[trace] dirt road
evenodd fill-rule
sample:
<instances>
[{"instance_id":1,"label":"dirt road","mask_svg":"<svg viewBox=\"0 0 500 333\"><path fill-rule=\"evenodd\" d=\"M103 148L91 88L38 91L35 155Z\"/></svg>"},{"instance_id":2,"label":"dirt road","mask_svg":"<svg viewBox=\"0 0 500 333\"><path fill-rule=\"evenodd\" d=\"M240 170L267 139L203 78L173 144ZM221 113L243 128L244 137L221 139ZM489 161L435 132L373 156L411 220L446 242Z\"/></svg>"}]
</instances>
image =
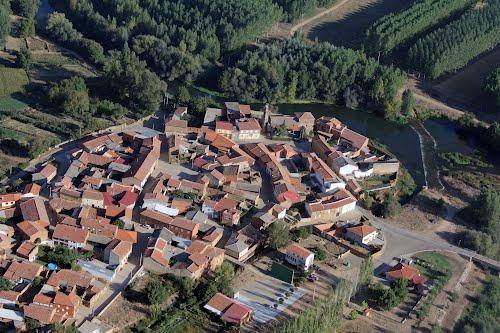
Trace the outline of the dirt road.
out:
<instances>
[{"instance_id":1,"label":"dirt road","mask_svg":"<svg viewBox=\"0 0 500 333\"><path fill-rule=\"evenodd\" d=\"M341 1L326 9L309 18L298 23L294 25L290 28L290 30L289 34L292 35L297 31L306 25L307 25L324 16L341 7L350 1L351 0L341 0Z\"/></svg>"}]
</instances>

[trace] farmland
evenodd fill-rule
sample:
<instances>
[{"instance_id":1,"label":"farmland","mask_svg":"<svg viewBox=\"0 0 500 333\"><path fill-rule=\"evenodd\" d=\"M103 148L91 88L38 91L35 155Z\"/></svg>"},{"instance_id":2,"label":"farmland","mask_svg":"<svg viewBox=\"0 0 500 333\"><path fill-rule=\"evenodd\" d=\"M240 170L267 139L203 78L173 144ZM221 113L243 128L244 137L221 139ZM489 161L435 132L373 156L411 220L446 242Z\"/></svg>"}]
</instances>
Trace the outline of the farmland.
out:
<instances>
[{"instance_id":1,"label":"farmland","mask_svg":"<svg viewBox=\"0 0 500 333\"><path fill-rule=\"evenodd\" d=\"M18 68L0 67L0 100L4 98L10 97L15 94L23 93L28 82L28 78L24 70Z\"/></svg>"},{"instance_id":2,"label":"farmland","mask_svg":"<svg viewBox=\"0 0 500 333\"><path fill-rule=\"evenodd\" d=\"M496 67L500 66L500 48L496 48L495 50L480 57L461 70L453 74L447 75L433 83L433 90L437 92L441 98L451 102L461 104L471 109L479 112L480 117L486 120L498 120L500 115L491 112L486 109L486 104L483 97L482 86L485 79Z\"/></svg>"},{"instance_id":3,"label":"farmland","mask_svg":"<svg viewBox=\"0 0 500 333\"><path fill-rule=\"evenodd\" d=\"M374 22L381 17L391 12L402 10L411 4L412 0L351 0L336 10L316 21L306 26L304 30L310 40L317 39L321 41L328 41L335 45L339 45L351 47L360 47L365 30Z\"/></svg>"},{"instance_id":4,"label":"farmland","mask_svg":"<svg viewBox=\"0 0 500 333\"><path fill-rule=\"evenodd\" d=\"M0 52L0 116L0 161L2 165L0 173L37 155L53 145L79 133L82 123L68 116L62 116L54 114L54 110L44 105L44 92L52 84L76 75L87 77L96 76L91 69L72 54L60 48L37 37L25 39L10 37L6 52ZM28 72L16 66L15 61L16 48L10 49L8 45L20 45L27 44L31 53L32 65ZM108 127L109 122L103 124Z\"/></svg>"}]
</instances>

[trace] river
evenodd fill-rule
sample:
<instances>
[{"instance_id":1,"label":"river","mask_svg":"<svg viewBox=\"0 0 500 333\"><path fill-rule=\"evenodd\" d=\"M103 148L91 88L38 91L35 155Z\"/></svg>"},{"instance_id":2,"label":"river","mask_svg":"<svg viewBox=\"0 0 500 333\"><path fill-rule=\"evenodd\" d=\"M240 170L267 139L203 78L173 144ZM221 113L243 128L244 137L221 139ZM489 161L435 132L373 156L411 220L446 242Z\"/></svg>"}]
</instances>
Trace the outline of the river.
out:
<instances>
[{"instance_id":1,"label":"river","mask_svg":"<svg viewBox=\"0 0 500 333\"><path fill-rule=\"evenodd\" d=\"M418 136L414 130L409 126L387 121L371 113L325 104L281 104L277 107L279 112L285 114L291 114L298 112L311 111L316 117L325 116L335 117L344 122L350 128L387 146L390 151L396 156L409 171L414 178L417 185L421 186L425 184L421 154ZM468 155L474 151L475 147L473 140L466 141L457 134L455 130L456 126L452 121L437 119L439 120L425 120L424 125L435 139L437 143L437 150L439 153L444 152L459 152Z\"/></svg>"}]
</instances>

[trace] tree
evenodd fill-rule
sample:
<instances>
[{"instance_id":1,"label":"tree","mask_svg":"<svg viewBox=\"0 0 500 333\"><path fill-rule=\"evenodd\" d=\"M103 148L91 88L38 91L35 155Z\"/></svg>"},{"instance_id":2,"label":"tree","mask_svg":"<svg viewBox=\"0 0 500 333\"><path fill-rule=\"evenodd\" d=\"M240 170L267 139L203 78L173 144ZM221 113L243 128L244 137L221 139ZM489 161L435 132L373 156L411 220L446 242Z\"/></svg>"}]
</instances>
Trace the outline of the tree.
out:
<instances>
[{"instance_id":1,"label":"tree","mask_svg":"<svg viewBox=\"0 0 500 333\"><path fill-rule=\"evenodd\" d=\"M3 47L4 44L7 36L9 35L11 27L9 12L8 8L4 5L0 5L0 47Z\"/></svg>"},{"instance_id":2,"label":"tree","mask_svg":"<svg viewBox=\"0 0 500 333\"><path fill-rule=\"evenodd\" d=\"M465 66L473 59L482 53L492 49L500 42L500 26L499 22L500 12L500 1L490 1L488 5L479 9L471 8L465 12L456 19L438 29L436 29L425 35L413 43L408 52L408 64L413 68L424 72L433 79L438 77L445 73L455 71ZM464 4L469 7L470 2L465 0L456 1L448 0L449 4ZM442 8L452 8L443 4L443 0L428 0L436 3ZM432 12L428 14L434 17L436 14ZM407 24L407 22L401 21L401 23Z\"/></svg>"},{"instance_id":3,"label":"tree","mask_svg":"<svg viewBox=\"0 0 500 333\"><path fill-rule=\"evenodd\" d=\"M145 289L147 298L150 305L158 305L164 303L169 293L172 289L172 285L170 281L162 281L161 277L157 277L155 276L150 279L147 284Z\"/></svg>"},{"instance_id":4,"label":"tree","mask_svg":"<svg viewBox=\"0 0 500 333\"><path fill-rule=\"evenodd\" d=\"M20 25L20 36L23 37L27 37L34 36L35 34L35 23L34 19L30 18L28 19L22 19Z\"/></svg>"},{"instance_id":5,"label":"tree","mask_svg":"<svg viewBox=\"0 0 500 333\"><path fill-rule=\"evenodd\" d=\"M29 71L32 65L32 58L31 53L26 46L23 45L20 49L19 53L18 53L16 62L19 67L24 69L27 73Z\"/></svg>"},{"instance_id":6,"label":"tree","mask_svg":"<svg viewBox=\"0 0 500 333\"><path fill-rule=\"evenodd\" d=\"M13 3L14 10L21 16L32 19L36 16L40 4L40 0L14 0Z\"/></svg>"},{"instance_id":7,"label":"tree","mask_svg":"<svg viewBox=\"0 0 500 333\"><path fill-rule=\"evenodd\" d=\"M83 119L88 115L90 108L90 101L87 88L83 78L75 76L68 79L63 80L58 84L50 88L48 95L49 101L55 105L62 113L81 119Z\"/></svg>"},{"instance_id":8,"label":"tree","mask_svg":"<svg viewBox=\"0 0 500 333\"><path fill-rule=\"evenodd\" d=\"M315 252L315 258L320 261L323 261L326 257L326 252L322 249L316 249Z\"/></svg>"},{"instance_id":9,"label":"tree","mask_svg":"<svg viewBox=\"0 0 500 333\"><path fill-rule=\"evenodd\" d=\"M445 19L453 14L466 8L471 2L467 0L422 0L415 2L405 10L397 13L391 13L382 17L373 24L365 33L365 41L364 45L367 50L372 53L379 52L388 53L404 45L413 38L437 25Z\"/></svg>"},{"instance_id":10,"label":"tree","mask_svg":"<svg viewBox=\"0 0 500 333\"><path fill-rule=\"evenodd\" d=\"M96 108L96 113L101 116L102 116L115 120L119 119L127 113L127 109L120 105L120 104L107 100L101 100L97 103Z\"/></svg>"},{"instance_id":11,"label":"tree","mask_svg":"<svg viewBox=\"0 0 500 333\"><path fill-rule=\"evenodd\" d=\"M64 326L64 325L60 323L56 323L51 325L52 332L57 333L77 333L78 331L78 330L75 325L76 324L72 324L68 326Z\"/></svg>"},{"instance_id":12,"label":"tree","mask_svg":"<svg viewBox=\"0 0 500 333\"><path fill-rule=\"evenodd\" d=\"M294 236L295 240L307 239L311 234L311 228L307 226L303 227L301 227L293 229L292 233Z\"/></svg>"},{"instance_id":13,"label":"tree","mask_svg":"<svg viewBox=\"0 0 500 333\"><path fill-rule=\"evenodd\" d=\"M69 268L74 267L78 259L90 259L93 255L92 251L86 252L79 252L75 250L62 245L57 245L54 249L47 246L42 245L38 247L40 248L39 252L38 257L42 260L49 263L54 263L62 268Z\"/></svg>"},{"instance_id":14,"label":"tree","mask_svg":"<svg viewBox=\"0 0 500 333\"><path fill-rule=\"evenodd\" d=\"M492 235L494 241L499 241L500 233L500 192L495 189L491 187L486 187L482 189L480 194L473 206L474 217L481 228L488 233Z\"/></svg>"},{"instance_id":15,"label":"tree","mask_svg":"<svg viewBox=\"0 0 500 333\"><path fill-rule=\"evenodd\" d=\"M203 97L191 98L188 104L190 110L191 110L198 113L202 113L206 112L207 107L216 104L214 100L211 98L207 96L201 96Z\"/></svg>"},{"instance_id":16,"label":"tree","mask_svg":"<svg viewBox=\"0 0 500 333\"><path fill-rule=\"evenodd\" d=\"M415 100L413 95L413 91L410 89L408 89L404 91L402 99L401 112L403 115L407 116L411 116L414 110L415 104Z\"/></svg>"},{"instance_id":17,"label":"tree","mask_svg":"<svg viewBox=\"0 0 500 333\"><path fill-rule=\"evenodd\" d=\"M29 317L25 319L26 328L29 330L34 330L40 327L41 327L41 325L39 321L35 319L29 318Z\"/></svg>"},{"instance_id":18,"label":"tree","mask_svg":"<svg viewBox=\"0 0 500 333\"><path fill-rule=\"evenodd\" d=\"M38 287L42 284L42 278L38 276L37 276L33 279L32 284L33 286Z\"/></svg>"},{"instance_id":19,"label":"tree","mask_svg":"<svg viewBox=\"0 0 500 333\"><path fill-rule=\"evenodd\" d=\"M126 46L122 52L116 51L111 51L107 60L104 65L104 73L103 77L104 83L113 97L131 109L137 112L138 116L143 116L147 114L151 114L158 110L163 99L163 95L166 88L165 84L153 73L146 68L146 63L142 61Z\"/></svg>"},{"instance_id":20,"label":"tree","mask_svg":"<svg viewBox=\"0 0 500 333\"><path fill-rule=\"evenodd\" d=\"M401 213L401 205L395 196L391 193L387 196L387 197L383 204L383 207L382 212L384 217L392 217L397 215Z\"/></svg>"},{"instance_id":21,"label":"tree","mask_svg":"<svg viewBox=\"0 0 500 333\"><path fill-rule=\"evenodd\" d=\"M483 89L487 95L496 105L500 106L500 67L498 67L486 78Z\"/></svg>"},{"instance_id":22,"label":"tree","mask_svg":"<svg viewBox=\"0 0 500 333\"><path fill-rule=\"evenodd\" d=\"M11 290L13 286L12 282L3 277L0 277L0 290L6 291Z\"/></svg>"},{"instance_id":23,"label":"tree","mask_svg":"<svg viewBox=\"0 0 500 333\"><path fill-rule=\"evenodd\" d=\"M223 262L223 264L215 269L213 274L213 278L207 278L203 280L199 287L200 291L196 293L201 296L199 299L200 301L205 302L211 298L218 292L220 292L231 297L232 297L234 292L231 287L231 282L234 276L234 266L228 262Z\"/></svg>"},{"instance_id":24,"label":"tree","mask_svg":"<svg viewBox=\"0 0 500 333\"><path fill-rule=\"evenodd\" d=\"M288 224L284 220L279 220L270 225L268 229L269 239L269 244L271 248L276 249L280 248L288 244L290 240L290 232Z\"/></svg>"},{"instance_id":25,"label":"tree","mask_svg":"<svg viewBox=\"0 0 500 333\"><path fill-rule=\"evenodd\" d=\"M360 266L359 277L359 284L364 285L368 285L371 281L373 274L374 267L373 266L373 261L371 257L366 257L362 262Z\"/></svg>"},{"instance_id":26,"label":"tree","mask_svg":"<svg viewBox=\"0 0 500 333\"><path fill-rule=\"evenodd\" d=\"M176 99L179 103L188 104L191 100L191 96L189 91L187 87L183 85L179 87L176 95Z\"/></svg>"},{"instance_id":27,"label":"tree","mask_svg":"<svg viewBox=\"0 0 500 333\"><path fill-rule=\"evenodd\" d=\"M111 224L118 226L118 228L123 229L125 228L125 223L122 219L118 219L114 221Z\"/></svg>"}]
</instances>

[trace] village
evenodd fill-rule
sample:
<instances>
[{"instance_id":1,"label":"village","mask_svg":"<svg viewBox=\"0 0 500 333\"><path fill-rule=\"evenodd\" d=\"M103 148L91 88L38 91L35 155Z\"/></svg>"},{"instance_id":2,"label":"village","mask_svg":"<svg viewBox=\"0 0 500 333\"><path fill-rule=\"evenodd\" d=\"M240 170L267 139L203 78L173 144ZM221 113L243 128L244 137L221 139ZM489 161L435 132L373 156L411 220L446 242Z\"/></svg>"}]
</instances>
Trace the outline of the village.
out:
<instances>
[{"instance_id":1,"label":"village","mask_svg":"<svg viewBox=\"0 0 500 333\"><path fill-rule=\"evenodd\" d=\"M194 281L211 278L218 267L228 262L242 272L233 286L235 293L227 296L217 290L203 309L220 322L244 328L269 327L306 299L324 296L340 279L353 280L352 267L381 252L385 246L384 231L370 220L356 204L366 193L361 181L378 177L389 179L392 186L397 182L400 163L370 147L370 139L350 129L336 118L316 117L307 112L290 115L272 114L267 107L261 112L236 102L226 102L221 109L207 108L201 127L188 127L188 107L178 107L165 120L161 130L142 127L108 132L82 140L78 145L43 163L0 197L1 280L0 303L0 320L5 327L20 331L57 324L77 327L79 332L106 332L109 328L98 319L130 284L148 275L166 275ZM401 258L378 277L388 285L393 281L406 279L414 294L423 295L428 291L427 280L410 262ZM297 236L281 245L277 238L277 225Z\"/></svg>"}]
</instances>

